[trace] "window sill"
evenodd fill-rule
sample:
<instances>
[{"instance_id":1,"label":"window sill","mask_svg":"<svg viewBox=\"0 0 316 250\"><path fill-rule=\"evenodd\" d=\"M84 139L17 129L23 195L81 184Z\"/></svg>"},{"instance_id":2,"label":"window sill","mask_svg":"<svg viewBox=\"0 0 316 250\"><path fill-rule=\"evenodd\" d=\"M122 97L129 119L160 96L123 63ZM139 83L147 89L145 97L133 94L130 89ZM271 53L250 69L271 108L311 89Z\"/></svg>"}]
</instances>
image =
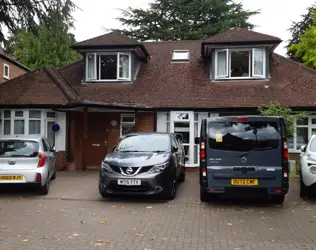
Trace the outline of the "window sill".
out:
<instances>
[{"instance_id":1,"label":"window sill","mask_svg":"<svg viewBox=\"0 0 316 250\"><path fill-rule=\"evenodd\" d=\"M268 78L258 77L233 77L229 78L215 78L214 81L233 81L237 80L235 81L246 80L268 80Z\"/></svg>"},{"instance_id":2,"label":"window sill","mask_svg":"<svg viewBox=\"0 0 316 250\"><path fill-rule=\"evenodd\" d=\"M130 80L96 80L94 81L86 81L81 84L130 84L134 83Z\"/></svg>"},{"instance_id":3,"label":"window sill","mask_svg":"<svg viewBox=\"0 0 316 250\"><path fill-rule=\"evenodd\" d=\"M4 76L5 81L6 80L10 80L9 76Z\"/></svg>"}]
</instances>

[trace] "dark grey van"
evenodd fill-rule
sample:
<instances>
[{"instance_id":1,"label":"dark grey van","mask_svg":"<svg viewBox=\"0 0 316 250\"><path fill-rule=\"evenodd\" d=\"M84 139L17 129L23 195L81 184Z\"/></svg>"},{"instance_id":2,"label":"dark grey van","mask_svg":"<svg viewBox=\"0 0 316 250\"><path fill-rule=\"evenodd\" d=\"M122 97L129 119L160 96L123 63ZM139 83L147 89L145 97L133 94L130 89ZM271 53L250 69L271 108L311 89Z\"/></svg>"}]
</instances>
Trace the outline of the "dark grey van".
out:
<instances>
[{"instance_id":1,"label":"dark grey van","mask_svg":"<svg viewBox=\"0 0 316 250\"><path fill-rule=\"evenodd\" d=\"M207 201L216 195L222 195L230 197L253 198L257 198L263 196L270 196L275 204L282 204L289 188L288 167L288 153L286 135L285 122L283 117L250 116L246 117L241 117L216 117L204 119L202 121L200 138L195 138L195 143L200 145L200 195L201 201Z\"/></svg>"}]
</instances>

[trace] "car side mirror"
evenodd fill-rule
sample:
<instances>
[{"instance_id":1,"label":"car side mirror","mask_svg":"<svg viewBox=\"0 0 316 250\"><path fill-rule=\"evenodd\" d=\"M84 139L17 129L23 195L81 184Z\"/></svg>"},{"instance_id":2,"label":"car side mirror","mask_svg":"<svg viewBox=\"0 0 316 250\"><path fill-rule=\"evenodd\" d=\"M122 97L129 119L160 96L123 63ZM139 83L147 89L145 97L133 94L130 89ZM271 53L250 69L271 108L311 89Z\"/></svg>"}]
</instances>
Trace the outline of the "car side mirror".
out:
<instances>
[{"instance_id":1,"label":"car side mirror","mask_svg":"<svg viewBox=\"0 0 316 250\"><path fill-rule=\"evenodd\" d=\"M185 156L184 160L185 162L189 161L189 157L187 156Z\"/></svg>"},{"instance_id":2,"label":"car side mirror","mask_svg":"<svg viewBox=\"0 0 316 250\"><path fill-rule=\"evenodd\" d=\"M200 138L198 137L196 137L194 141L196 145L197 144L200 144Z\"/></svg>"},{"instance_id":3,"label":"car side mirror","mask_svg":"<svg viewBox=\"0 0 316 250\"><path fill-rule=\"evenodd\" d=\"M174 152L178 152L178 147L174 146L172 146L172 150L173 154Z\"/></svg>"},{"instance_id":4,"label":"car side mirror","mask_svg":"<svg viewBox=\"0 0 316 250\"><path fill-rule=\"evenodd\" d=\"M115 145L112 147L112 151L114 151L116 149L117 145Z\"/></svg>"},{"instance_id":5,"label":"car side mirror","mask_svg":"<svg viewBox=\"0 0 316 250\"><path fill-rule=\"evenodd\" d=\"M306 145L302 145L301 147L300 145L300 148L302 152L306 152Z\"/></svg>"},{"instance_id":6,"label":"car side mirror","mask_svg":"<svg viewBox=\"0 0 316 250\"><path fill-rule=\"evenodd\" d=\"M56 150L55 146L50 148L50 152L55 152Z\"/></svg>"}]
</instances>

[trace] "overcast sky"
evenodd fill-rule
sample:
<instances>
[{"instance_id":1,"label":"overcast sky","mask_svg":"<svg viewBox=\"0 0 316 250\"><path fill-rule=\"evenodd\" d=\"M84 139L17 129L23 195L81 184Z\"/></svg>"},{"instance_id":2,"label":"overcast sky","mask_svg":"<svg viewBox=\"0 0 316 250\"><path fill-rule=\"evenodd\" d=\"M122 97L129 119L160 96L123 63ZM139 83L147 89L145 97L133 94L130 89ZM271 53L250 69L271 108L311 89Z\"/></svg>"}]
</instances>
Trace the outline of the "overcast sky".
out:
<instances>
[{"instance_id":1,"label":"overcast sky","mask_svg":"<svg viewBox=\"0 0 316 250\"><path fill-rule=\"evenodd\" d=\"M307 8L313 4L316 0L240 0L244 5L244 9L254 10L261 9L261 13L251 18L250 21L257 26L254 31L257 31L279 37L284 41L276 50L276 52L282 55L286 54L285 43L291 36L287 30L290 28L292 21L297 21L301 20L300 16L305 13ZM77 10L74 14L76 20L74 33L77 41L80 41L94 37L105 33L105 28L120 28L120 23L115 18L119 16L121 12L117 9L124 9L130 6L144 8L148 7L149 0L72 0L78 5L81 10Z\"/></svg>"}]
</instances>

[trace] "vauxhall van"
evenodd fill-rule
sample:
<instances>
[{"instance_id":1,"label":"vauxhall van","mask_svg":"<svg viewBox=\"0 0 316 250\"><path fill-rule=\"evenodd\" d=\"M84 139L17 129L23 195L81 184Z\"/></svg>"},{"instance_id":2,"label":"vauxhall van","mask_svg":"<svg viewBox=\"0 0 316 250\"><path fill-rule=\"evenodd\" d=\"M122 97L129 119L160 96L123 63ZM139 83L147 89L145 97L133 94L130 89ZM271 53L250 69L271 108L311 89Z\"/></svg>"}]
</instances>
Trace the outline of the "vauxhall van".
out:
<instances>
[{"instance_id":1,"label":"vauxhall van","mask_svg":"<svg viewBox=\"0 0 316 250\"><path fill-rule=\"evenodd\" d=\"M227 197L253 198L261 198L268 197L276 204L282 204L289 189L288 162L288 152L285 122L283 117L250 116L232 117L215 117L203 119L201 125L200 137L195 139L195 143L200 145L200 198L203 202L208 201L215 196L219 195Z\"/></svg>"}]
</instances>

